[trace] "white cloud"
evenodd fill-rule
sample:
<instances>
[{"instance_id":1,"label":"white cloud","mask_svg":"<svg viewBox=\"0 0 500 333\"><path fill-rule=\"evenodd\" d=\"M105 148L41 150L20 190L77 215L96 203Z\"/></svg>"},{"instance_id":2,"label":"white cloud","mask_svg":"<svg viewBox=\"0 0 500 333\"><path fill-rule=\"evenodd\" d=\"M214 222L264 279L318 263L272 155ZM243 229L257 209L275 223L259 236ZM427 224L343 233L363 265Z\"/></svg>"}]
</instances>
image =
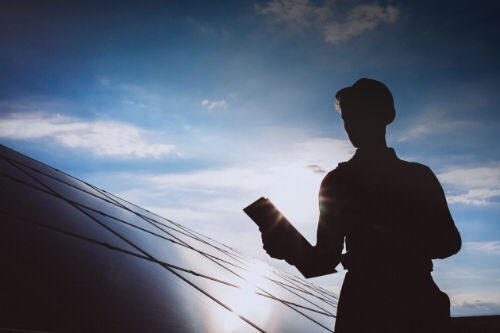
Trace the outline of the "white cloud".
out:
<instances>
[{"instance_id":1,"label":"white cloud","mask_svg":"<svg viewBox=\"0 0 500 333\"><path fill-rule=\"evenodd\" d=\"M500 254L500 241L486 241L482 242L466 242L463 244L465 248L471 250L489 254Z\"/></svg>"},{"instance_id":2,"label":"white cloud","mask_svg":"<svg viewBox=\"0 0 500 333\"><path fill-rule=\"evenodd\" d=\"M347 141L324 138L297 138L291 132L287 139L279 140L279 145L259 146L259 151L247 152L247 158L220 167L190 172L172 173L118 175L115 179L126 178L130 188L117 193L128 200L218 239L242 250L250 255L256 256L265 254L260 249L260 235L250 219L242 213L242 208L261 196L269 197L276 205L309 240L315 241L318 213L318 194L320 183L324 175L316 170L330 170L336 167L339 162L347 160L352 156L353 148ZM109 176L104 180L108 182L114 176ZM112 190L112 186L103 185L104 187ZM116 183L124 184L117 179ZM238 238L238 244L233 243Z\"/></svg>"},{"instance_id":3,"label":"white cloud","mask_svg":"<svg viewBox=\"0 0 500 333\"><path fill-rule=\"evenodd\" d=\"M326 41L335 44L356 36L368 30L374 30L376 26L382 23L390 23L395 22L400 12L395 7L389 6L385 8L375 4L364 4L354 7L344 22L328 22L323 28Z\"/></svg>"},{"instance_id":4,"label":"white cloud","mask_svg":"<svg viewBox=\"0 0 500 333\"><path fill-rule=\"evenodd\" d=\"M437 112L426 112L423 116L416 120L417 124L414 126L406 130L397 140L401 142L419 138L425 135L432 134L441 134L460 129L476 127L480 124L476 122L463 120L455 120L447 119L442 112L435 111Z\"/></svg>"},{"instance_id":5,"label":"white cloud","mask_svg":"<svg viewBox=\"0 0 500 333\"><path fill-rule=\"evenodd\" d=\"M484 94L479 93L473 88L458 90L454 99L443 99L438 102L429 102L421 106L417 116L413 119L413 123L396 137L398 141L406 141L420 138L428 135L458 133L469 133L477 131L488 130L489 125L477 120L477 116L470 113L470 110L464 110L464 105L484 105Z\"/></svg>"},{"instance_id":6,"label":"white cloud","mask_svg":"<svg viewBox=\"0 0 500 333\"><path fill-rule=\"evenodd\" d=\"M310 2L309 0L274 0L268 2L265 7L256 6L261 13L267 15L269 14L274 15L277 21L283 21L295 25L308 25L310 24L319 17L325 17L328 12L328 7L318 7Z\"/></svg>"},{"instance_id":7,"label":"white cloud","mask_svg":"<svg viewBox=\"0 0 500 333\"><path fill-rule=\"evenodd\" d=\"M150 157L158 158L175 152L175 146L170 144L150 143L144 138L152 133L127 124L111 121L91 121L68 117L56 114L38 113L16 113L3 116L0 120L0 137L4 138L24 140L40 139L44 138L52 140L67 147L88 149L93 153L100 156L135 157L139 158Z\"/></svg>"},{"instance_id":8,"label":"white cloud","mask_svg":"<svg viewBox=\"0 0 500 333\"><path fill-rule=\"evenodd\" d=\"M227 106L227 104L226 100L212 101L210 101L207 99L203 100L202 99L201 105L205 107L209 110L211 110L215 108L222 108Z\"/></svg>"},{"instance_id":9,"label":"white cloud","mask_svg":"<svg viewBox=\"0 0 500 333\"><path fill-rule=\"evenodd\" d=\"M479 205L490 203L500 196L500 163L495 164L487 167L463 168L459 168L440 173L437 178L444 184L450 185L447 193L447 198L450 203L459 203Z\"/></svg>"},{"instance_id":10,"label":"white cloud","mask_svg":"<svg viewBox=\"0 0 500 333\"><path fill-rule=\"evenodd\" d=\"M472 300L458 301L451 300L451 312L453 316L469 316L492 315L497 315L500 311L500 300L480 299L474 299L472 296Z\"/></svg>"},{"instance_id":11,"label":"white cloud","mask_svg":"<svg viewBox=\"0 0 500 333\"><path fill-rule=\"evenodd\" d=\"M337 44L353 37L357 36L366 31L373 30L381 23L392 23L396 21L399 15L399 10L392 6L383 7L377 4L360 4L351 9L349 13L342 15L333 15L334 11L330 9L329 2L325 2L325 6L318 6L308 0L271 0L264 7L256 6L257 10L266 15L272 15L279 22L285 22L295 27L306 26L315 26L323 31L325 41L333 44Z\"/></svg>"}]
</instances>

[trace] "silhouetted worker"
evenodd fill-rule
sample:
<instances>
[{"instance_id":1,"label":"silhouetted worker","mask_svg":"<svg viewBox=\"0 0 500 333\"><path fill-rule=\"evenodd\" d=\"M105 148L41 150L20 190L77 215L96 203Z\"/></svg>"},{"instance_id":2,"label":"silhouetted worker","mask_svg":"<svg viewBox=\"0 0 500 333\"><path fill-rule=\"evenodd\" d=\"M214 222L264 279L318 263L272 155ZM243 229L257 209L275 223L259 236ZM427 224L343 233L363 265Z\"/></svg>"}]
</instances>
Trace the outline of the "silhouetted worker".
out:
<instances>
[{"instance_id":1,"label":"silhouetted worker","mask_svg":"<svg viewBox=\"0 0 500 333\"><path fill-rule=\"evenodd\" d=\"M346 132L351 142L357 149L352 159L340 164L322 180L319 197L320 212L316 247L297 241L297 236L278 228L261 231L265 250L273 257L285 260L296 267L308 278L333 272L340 261L347 271L339 298L335 328L336 333L355 332L443 332L450 316L450 304L448 296L439 290L431 277L432 259L448 257L458 252L461 247L461 238L450 214L442 187L432 171L424 165L400 160L392 148L387 147L385 138L386 126L395 119L395 110L392 94L384 84L375 80L362 78L353 85L337 92L336 96ZM342 255L344 238L347 252Z\"/></svg>"}]
</instances>

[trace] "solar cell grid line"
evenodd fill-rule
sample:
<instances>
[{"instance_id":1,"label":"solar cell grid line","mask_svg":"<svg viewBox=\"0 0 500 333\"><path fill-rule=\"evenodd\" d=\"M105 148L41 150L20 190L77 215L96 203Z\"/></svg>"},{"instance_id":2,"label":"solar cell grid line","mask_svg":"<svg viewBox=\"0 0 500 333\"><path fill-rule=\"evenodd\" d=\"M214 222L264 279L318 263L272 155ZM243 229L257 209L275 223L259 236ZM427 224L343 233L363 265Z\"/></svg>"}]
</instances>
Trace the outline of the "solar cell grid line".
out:
<instances>
[{"instance_id":1,"label":"solar cell grid line","mask_svg":"<svg viewBox=\"0 0 500 333\"><path fill-rule=\"evenodd\" d=\"M297 307L311 311L326 316L334 318L336 317L332 315L331 314L307 307L303 305L293 302L271 295L266 294L261 292L254 292L258 295L263 297L270 298L274 300L286 303L291 305Z\"/></svg>"},{"instance_id":2,"label":"solar cell grid line","mask_svg":"<svg viewBox=\"0 0 500 333\"><path fill-rule=\"evenodd\" d=\"M290 306L295 308L299 311L301 312L309 318L312 318L309 320L313 320L318 323L319 323L325 328L331 331L333 330L336 318L332 316L328 316L317 312L318 311L312 311L308 308L300 308L293 306L295 305L290 305Z\"/></svg>"},{"instance_id":3,"label":"solar cell grid line","mask_svg":"<svg viewBox=\"0 0 500 333\"><path fill-rule=\"evenodd\" d=\"M211 275L219 279L225 279L232 282L236 280L239 281L242 277L235 274L229 270L225 269L220 265L217 265L211 261L204 262L205 258L198 253L182 246L178 247L177 245L170 242L165 242L160 238L152 236L146 237L126 228L120 226L121 224L110 224L109 218L93 215L95 217L105 224L112 227L117 232L126 237L137 244L143 249L156 257L156 259L169 262L170 264L183 265L190 263L196 267L198 272ZM182 249L186 251L178 251Z\"/></svg>"},{"instance_id":4,"label":"solar cell grid line","mask_svg":"<svg viewBox=\"0 0 500 333\"><path fill-rule=\"evenodd\" d=\"M182 240L177 236L175 236L171 233L166 231L159 227L160 230L162 230L169 235L179 242L179 244L180 244L196 252L197 252L208 259L232 273L238 276L241 276L233 270L225 266L222 262L226 262L226 261L217 257L208 254L199 250ZM239 267L242 269L244 268Z\"/></svg>"},{"instance_id":5,"label":"solar cell grid line","mask_svg":"<svg viewBox=\"0 0 500 333\"><path fill-rule=\"evenodd\" d=\"M34 183L32 179L28 178L17 169L14 170L18 171L14 177L11 173L12 169L7 170L3 170L6 168L2 168L1 170L0 168L0 174L4 177L20 183L22 183L26 185L34 188L41 191L48 191L39 186L39 184ZM6 163L2 163L2 166L6 165L14 169L14 167L7 161L3 161Z\"/></svg>"},{"instance_id":6,"label":"solar cell grid line","mask_svg":"<svg viewBox=\"0 0 500 333\"><path fill-rule=\"evenodd\" d=\"M280 271L276 272L283 276L289 278L287 279L292 280L296 282L296 283L315 290L320 290L334 297L336 297L332 292L309 282L302 279L294 275L287 272L283 272Z\"/></svg>"},{"instance_id":7,"label":"solar cell grid line","mask_svg":"<svg viewBox=\"0 0 500 333\"><path fill-rule=\"evenodd\" d=\"M241 253L235 249L225 244L211 238L196 231L184 226L179 224L179 227L193 234L197 235L210 241L221 245L230 250L235 254L244 259L248 260L252 262L252 258L245 255Z\"/></svg>"},{"instance_id":8,"label":"solar cell grid line","mask_svg":"<svg viewBox=\"0 0 500 333\"><path fill-rule=\"evenodd\" d=\"M99 196L94 193L63 180L40 170L28 165L24 163L10 158L6 156L2 155L3 158L9 161L21 166L25 168L31 169L33 171L43 175L56 181L64 184L77 190L88 194L98 198L112 204L120 206L121 208L125 208L124 205L115 201L110 201L110 199L106 197ZM97 188L75 177L65 174L63 174L78 182L87 186L88 187L93 189L102 194L102 192ZM53 169L60 173L63 173L57 169ZM165 220L173 224L176 224L166 219Z\"/></svg>"},{"instance_id":9,"label":"solar cell grid line","mask_svg":"<svg viewBox=\"0 0 500 333\"><path fill-rule=\"evenodd\" d=\"M84 192L96 198L96 200L101 200L117 207L122 210L126 210L130 212L155 227L158 227L157 223L160 224L159 230L170 235L161 227L166 227L173 232L180 234L196 242L200 242L209 246L226 255L231 254L236 254L242 259L251 263L252 258L244 256L232 248L184 226L164 218L153 213L146 215L141 214L125 206L116 200L108 196L106 192L90 184L86 184L95 191L101 194L100 196L72 184L47 174L46 176L55 180L56 182L63 183L67 186L71 187L78 191ZM135 244L138 250L145 254L142 258L159 264L164 267L169 271L176 270L195 276L234 288L242 288L239 285L188 269L167 263L158 259L148 251L146 251L135 243L112 228L107 228L97 219L85 214L89 219L93 220L119 238L133 246ZM11 164L46 188L40 188L32 183L28 184L25 177L23 181L19 179L14 179L20 183L33 188L37 190L56 197L66 202L81 211L86 206L79 202L69 199L61 194L50 186L42 182L35 176L15 164L24 164L20 162L11 160ZM278 297L257 286L264 292L256 294L260 297L269 298L284 304L286 303L288 307L318 325L330 331L331 330L301 311L297 311L297 308L308 311L320 316L335 317L330 314L316 309ZM165 236L140 227L126 220L117 218L102 211L87 206L88 209L103 216L106 216L132 228L140 233L145 232L161 239L183 247L192 249L199 254L203 255L200 250L190 244L183 240L176 241ZM280 272L282 274L276 274L276 276L295 286L301 292L305 292L304 287L308 287L312 291L318 292L318 289L314 289L314 285L310 285L304 282L299 279L291 281L286 277L284 273ZM176 275L175 272L170 272L184 281L233 313L232 309L224 306L225 304L218 299L190 281L184 279L180 276ZM239 318L256 328L251 321L241 314L236 313ZM112 245L101 242L103 244L98 244L108 248L117 250L125 253L126 249L115 249ZM225 261L224 259L215 257L215 259L223 262L222 266L227 265L234 265L233 263ZM152 215L166 221L169 225L151 218ZM28 169L39 174L44 173L27 165ZM231 251L228 251L220 248L214 244L219 244ZM246 280L244 276L236 275L240 278ZM206 255L214 257L209 253L205 253ZM240 269L246 269L242 267L234 266ZM12 179L9 175L3 175ZM310 295L317 299L316 295ZM137 256L136 252L131 254ZM314 306L314 303L308 302ZM261 276L266 277L263 273Z\"/></svg>"},{"instance_id":10,"label":"solar cell grid line","mask_svg":"<svg viewBox=\"0 0 500 333\"><path fill-rule=\"evenodd\" d=\"M230 253L219 248L201 239L197 238L185 233L185 232L177 230L165 225L161 224L161 225L157 227L163 231L168 233L170 233L165 230L163 230L162 226L164 226L167 228L176 232L180 235L176 236L174 236L178 238L183 236L179 236L183 235L193 240L197 241L206 245L216 250L222 254L227 256L243 265L247 265L248 264L243 261L241 261L241 260ZM155 223L155 221L152 221L151 218L138 214L136 215L140 217L143 219L152 222L150 223ZM245 269L245 268L240 266L240 268Z\"/></svg>"},{"instance_id":11,"label":"solar cell grid line","mask_svg":"<svg viewBox=\"0 0 500 333\"><path fill-rule=\"evenodd\" d=\"M105 225L98 220L89 215L74 205L76 209L81 211L88 216L93 220L114 234L118 237L138 250L143 253L157 263L161 264L161 262L151 255L129 240ZM235 312L232 309L190 281L175 271L167 265L161 265L170 272L180 278L184 281L189 284L196 289L204 294L208 297L231 312ZM37 179L31 174L27 173L27 175L31 177L49 190L53 192L63 200L68 202L68 200L60 195L52 189ZM266 332L246 318L237 313L235 313L238 317L246 322L261 332ZM26 173L27 171L19 169Z\"/></svg>"},{"instance_id":12,"label":"solar cell grid line","mask_svg":"<svg viewBox=\"0 0 500 333\"><path fill-rule=\"evenodd\" d=\"M297 285L288 279L287 277L280 274L279 275L277 271L273 271L273 273L274 273L288 283L284 283L291 288L304 293L309 294L311 292L306 289L302 287L304 286Z\"/></svg>"},{"instance_id":13,"label":"solar cell grid line","mask_svg":"<svg viewBox=\"0 0 500 333\"><path fill-rule=\"evenodd\" d=\"M280 282L282 283L288 287L302 293L313 296L319 299L324 300L324 298L320 295L316 295L299 285L298 285L289 279L287 277L280 274L276 271L273 271L275 274L285 281L286 282Z\"/></svg>"},{"instance_id":14,"label":"solar cell grid line","mask_svg":"<svg viewBox=\"0 0 500 333\"><path fill-rule=\"evenodd\" d=\"M30 220L24 217L14 215L10 212L5 211L0 208L0 213L6 216L9 216L35 224L61 233L82 239L93 242L111 249L118 250L128 254L132 255L155 262L159 262L164 265L168 265L169 267L189 273L194 275L199 276L232 286L240 287L225 281L218 279L187 269L161 261L156 260L152 260L151 258L139 255L137 253L131 252L125 249L117 247L105 242L101 242L97 240L65 230L53 226L47 225L41 222L37 221Z\"/></svg>"},{"instance_id":15,"label":"solar cell grid line","mask_svg":"<svg viewBox=\"0 0 500 333\"><path fill-rule=\"evenodd\" d=\"M245 263L236 258L234 258L233 254L229 253L226 251L197 237L190 235L164 224L149 217L139 213L125 206L109 195L109 193L104 193L100 192L121 207L135 214L145 220L151 223L158 223L170 229L185 235L192 238L196 240L204 243L231 257L235 260L239 261L240 263L245 264ZM183 229L187 229L182 227L182 226L176 223L166 219L161 218ZM101 189L94 187L97 191L101 191ZM154 225L157 227L162 228L156 225ZM156 214L149 212L154 215ZM167 232L163 230L163 228L162 231ZM117 198L116 196L113 197Z\"/></svg>"},{"instance_id":16,"label":"solar cell grid line","mask_svg":"<svg viewBox=\"0 0 500 333\"><path fill-rule=\"evenodd\" d=\"M230 252L227 250L220 248L220 246L214 245L214 244L210 242L211 239L208 237L203 237L205 238L209 240L209 241L208 241L197 235L201 235L198 233L193 233L193 231L188 228L174 222L171 223L175 223L177 227L183 230L184 231L177 231L200 242L205 244L229 256L243 264L247 264L243 261L248 261L252 262L249 258L245 257L238 253L234 251ZM221 243L216 242L216 243L220 244L224 245ZM150 217L145 217L148 218ZM162 222L157 222L160 223Z\"/></svg>"},{"instance_id":17,"label":"solar cell grid line","mask_svg":"<svg viewBox=\"0 0 500 333\"><path fill-rule=\"evenodd\" d=\"M53 193L49 193L47 194L53 195ZM133 227L135 227L134 225Z\"/></svg>"},{"instance_id":18,"label":"solar cell grid line","mask_svg":"<svg viewBox=\"0 0 500 333\"><path fill-rule=\"evenodd\" d=\"M321 306L310 300L308 297L309 296L313 297L316 301L321 301L325 303L328 306L336 307L338 303L325 300L324 298L308 293L301 292L284 282L275 280L274 282L278 284L283 288L303 299L312 304L315 304L316 306L321 308Z\"/></svg>"},{"instance_id":19,"label":"solar cell grid line","mask_svg":"<svg viewBox=\"0 0 500 333\"><path fill-rule=\"evenodd\" d=\"M160 230L161 230L180 242L181 243L182 243L187 247L193 250L194 251L198 252L202 255L207 257L208 259L213 261L225 269L236 275L238 275L239 274L235 272L229 268L223 265L206 254L206 253L202 252L188 244L171 233L156 225L152 225L154 226ZM39 182L48 187L50 187L35 176L32 176ZM73 200L65 198L66 197L62 196L67 201L71 203L76 204ZM27 170L24 170L22 166L19 166L15 165L23 171L23 172L27 172ZM96 196L97 199L104 200L104 199L97 197ZM145 220L149 223L151 221L147 220ZM10 162L13 163L18 164L15 162ZM81 204L76 203L77 204L81 206ZM132 210L131 212L135 214ZM216 258L219 259L221 258Z\"/></svg>"},{"instance_id":20,"label":"solar cell grid line","mask_svg":"<svg viewBox=\"0 0 500 333\"><path fill-rule=\"evenodd\" d=\"M337 302L337 298L330 298L326 292L317 291L313 291L315 292L308 293L308 294L313 296L318 299L319 299L328 304L336 306L338 301ZM286 280L291 283L292 283L290 280Z\"/></svg>"},{"instance_id":21,"label":"solar cell grid line","mask_svg":"<svg viewBox=\"0 0 500 333\"><path fill-rule=\"evenodd\" d=\"M193 246L189 246L186 242L179 239L178 236L174 236L169 233L164 231L162 229L158 229L166 234L174 238L169 238L157 233L138 226L132 223L130 223L125 220L121 218L116 217L101 211L94 209L93 208L74 201L67 199L74 203L86 209L88 209L101 215L112 219L130 226L153 235L157 237L163 238L170 241L195 251L203 255L205 255L222 262L239 268L245 270L245 268L237 265L228 261L211 254L202 251L198 249ZM145 218L144 221L149 222Z\"/></svg>"},{"instance_id":22,"label":"solar cell grid line","mask_svg":"<svg viewBox=\"0 0 500 333\"><path fill-rule=\"evenodd\" d=\"M105 247L109 249L125 253L126 254L152 262L161 264L162 265L197 276L201 277L236 288L240 288L240 286L203 274L178 266L170 264L160 260L133 252L130 251L123 248L112 245L106 242L104 242L88 237L78 234L72 232L64 229L48 225L42 222L15 215L0 208L0 214L20 220L56 232L69 236Z\"/></svg>"},{"instance_id":23,"label":"solar cell grid line","mask_svg":"<svg viewBox=\"0 0 500 333\"><path fill-rule=\"evenodd\" d=\"M75 189L82 192L95 197L108 203L115 205L115 203L108 200L104 198L98 196L93 193L86 190L78 187L72 184L59 179L30 166L29 166L18 161L13 160L8 158L9 157L2 156L3 158L13 165L18 166L20 166L20 170L24 169L22 168L27 168L35 172L43 175L49 178L66 185Z\"/></svg>"},{"instance_id":24,"label":"solar cell grid line","mask_svg":"<svg viewBox=\"0 0 500 333\"><path fill-rule=\"evenodd\" d=\"M221 283L233 287L240 288L240 287L205 275L199 274L190 270L185 269L159 261L155 260L155 258L148 256L144 256L119 248L117 248L106 243L100 242L96 240L81 236L73 233L67 232L61 229L46 225L37 223L32 221L27 221L27 219L21 218L19 219L32 223L38 224L49 229L60 232L64 234L104 246L111 249L120 251L130 255L138 257L153 262L158 263L166 268L171 271L171 269L178 270L194 275L209 279L215 282ZM185 281L204 294L228 310L234 312L231 308L227 306L191 282L180 275L172 272L175 275ZM256 325L240 314L236 313L237 316L261 332L266 332ZM0 213L5 213L1 209ZM11 214L4 214L8 216Z\"/></svg>"},{"instance_id":25,"label":"solar cell grid line","mask_svg":"<svg viewBox=\"0 0 500 333\"><path fill-rule=\"evenodd\" d=\"M241 269L247 270L239 266L220 258L210 254L206 253L195 248L187 246L184 242L180 242L175 239L167 237L157 233L128 222L127 221L110 215L101 211L96 210L90 207L84 205L80 203L67 199L77 205L83 208L94 212L103 216L124 224L128 225L131 227L163 239L168 241L179 245L204 255L208 256L225 264L228 264Z\"/></svg>"},{"instance_id":26,"label":"solar cell grid line","mask_svg":"<svg viewBox=\"0 0 500 333\"><path fill-rule=\"evenodd\" d=\"M5 175L10 178L11 178L16 181L20 181L20 182L53 196L57 196L55 194L46 190L21 181L18 179ZM66 198L66 201L88 209L96 212L105 215L105 213L99 211L75 201ZM136 228L144 230L142 231L151 232L149 231L141 228L127 222L123 220L110 216L110 217L118 220L123 223L130 225L130 226ZM235 266L235 265L217 257L208 254L206 255L210 256L215 259L232 265ZM176 242L173 240L167 239L169 240L185 247L185 243ZM241 267L237 266L236 267L243 269L245 269ZM157 234L156 234L156 236L161 236ZM200 252L195 249L194 248L195 251Z\"/></svg>"},{"instance_id":27,"label":"solar cell grid line","mask_svg":"<svg viewBox=\"0 0 500 333\"><path fill-rule=\"evenodd\" d=\"M310 316L298 309L292 305L291 306L291 302L283 300L283 299L276 297L267 291L262 288L258 286L255 287L263 293L267 294L270 297L265 297L262 295L258 293L252 292L252 293L257 295L257 296L265 298L269 298L279 302L279 303L284 305L288 308L299 314L306 319L307 319L313 323L329 331L331 331L331 329L330 329ZM301 307L311 311L317 313L314 309L309 309L306 307Z\"/></svg>"},{"instance_id":28,"label":"solar cell grid line","mask_svg":"<svg viewBox=\"0 0 500 333\"><path fill-rule=\"evenodd\" d=\"M5 216L10 217L48 229L69 236L73 237L93 243L97 244L110 249L118 251L137 257L149 260L151 261L151 259L145 256L139 254L110 244L106 242L101 241L88 237L66 230L37 221L13 214L0 208L0 214Z\"/></svg>"},{"instance_id":29,"label":"solar cell grid line","mask_svg":"<svg viewBox=\"0 0 500 333\"><path fill-rule=\"evenodd\" d=\"M252 261L251 258L244 255L240 253L235 249L225 244L211 238L174 221L168 219L128 201L104 190L89 184L89 186L92 186L95 190L99 191L104 195L116 201L122 201L143 211L145 211L159 219L164 220L182 229L198 239L198 240L203 241L202 238L208 239L210 241L218 244L224 247L229 249L236 255L243 259ZM163 225L165 224L157 220L134 211L135 213L139 214L144 217L150 218L153 221ZM225 251L217 247L211 243L208 244L219 249L221 251Z\"/></svg>"},{"instance_id":30,"label":"solar cell grid line","mask_svg":"<svg viewBox=\"0 0 500 333\"><path fill-rule=\"evenodd\" d=\"M308 286L320 294L326 296L324 297L334 301L336 301L338 298L332 292L324 288L312 284Z\"/></svg>"},{"instance_id":31,"label":"solar cell grid line","mask_svg":"<svg viewBox=\"0 0 500 333\"><path fill-rule=\"evenodd\" d=\"M179 227L191 233L192 234L198 235L199 237L204 238L212 242L216 243L228 249L241 258L249 261L255 263L252 259L252 258L241 253L236 249L225 244L200 233L187 227L180 224L179 223Z\"/></svg>"},{"instance_id":32,"label":"solar cell grid line","mask_svg":"<svg viewBox=\"0 0 500 333\"><path fill-rule=\"evenodd\" d=\"M275 273L299 289L306 293L309 293L316 297L325 301L326 302L334 302L336 305L337 299L334 295L331 300L326 297L323 296L325 295L330 296L330 292L324 289L320 290L316 290L313 285L307 284L302 281L301 280L294 277L290 278L289 279L290 275L283 274L282 272L275 271ZM308 289L312 290L315 294L309 292L305 289L304 289L297 285L299 284L303 286Z\"/></svg>"},{"instance_id":33,"label":"solar cell grid line","mask_svg":"<svg viewBox=\"0 0 500 333\"><path fill-rule=\"evenodd\" d=\"M205 236L197 232L179 224L180 229L181 228L190 234L195 238L212 246L231 255L232 256L236 255L237 256L243 260L247 260L251 262L252 262L251 258L243 255L239 253L234 249L224 244L214 240L211 238L207 236ZM212 243L216 243L221 245L230 250L232 253L228 252L227 250L221 249ZM208 240L208 241L202 239L204 238Z\"/></svg>"},{"instance_id":34,"label":"solar cell grid line","mask_svg":"<svg viewBox=\"0 0 500 333\"><path fill-rule=\"evenodd\" d=\"M49 195L48 199L49 198L56 200L60 200L53 193L46 189L42 189L34 186L30 183L20 180L14 177L8 177L8 174L7 177L3 177L6 179L20 185L25 186L36 191ZM32 214L34 209L34 212L41 214L42 207L35 207L31 205L31 212L25 212L24 208L20 207L16 207L16 205L9 205L8 208L12 214L16 210L23 213L24 215L28 214ZM57 217L63 216L69 214L69 208L74 209L69 203L68 206L61 206L59 209L59 213ZM102 234L100 229L96 235L96 230L92 229L87 229L84 231L90 231L87 233L94 234L95 236L99 236ZM70 226L82 231L81 226L73 224ZM9 196L16 198L16 192L9 192ZM50 202L42 201L41 204L50 204ZM3 182L9 189L10 184ZM57 218L53 218L52 220L57 223ZM39 199L34 202L39 202ZM6 192L2 193L5 194ZM18 210L21 209L21 211Z\"/></svg>"},{"instance_id":35,"label":"solar cell grid line","mask_svg":"<svg viewBox=\"0 0 500 333\"><path fill-rule=\"evenodd\" d=\"M305 308L311 311L316 311L316 310L304 307ZM278 298L274 297L277 299L280 299ZM245 280L246 280L246 279L245 278ZM299 304L299 306L300 306L300 305Z\"/></svg>"},{"instance_id":36,"label":"solar cell grid line","mask_svg":"<svg viewBox=\"0 0 500 333\"><path fill-rule=\"evenodd\" d=\"M329 311L320 306L306 298L289 288L283 283L274 279L270 278L267 278L270 280L274 282L281 287L300 298L314 306L323 311L330 313Z\"/></svg>"},{"instance_id":37,"label":"solar cell grid line","mask_svg":"<svg viewBox=\"0 0 500 333\"><path fill-rule=\"evenodd\" d=\"M186 232L179 231L168 226L166 226L162 224L163 225L161 226L155 225L164 232L168 232L167 231L162 229L162 226L177 232L180 234L190 238L196 241L198 241L214 249L223 254L228 256L234 260L238 261L240 264L244 265L248 264L235 257L230 253L226 251L203 240L185 233ZM139 214L135 214L145 220L150 221L148 222L155 223L150 218ZM176 236L177 238L181 236Z\"/></svg>"},{"instance_id":38,"label":"solar cell grid line","mask_svg":"<svg viewBox=\"0 0 500 333\"><path fill-rule=\"evenodd\" d=\"M187 269L166 263L158 260L153 257L144 256L128 251L124 249L115 247L107 243L102 242L79 235L51 226L45 225L39 222L29 221L27 219L16 216L16 218L24 220L31 223L37 224L44 227L75 237L101 245L111 249L120 251L125 253L131 255L163 265L167 266L173 269L182 271L193 275L198 276L220 283L233 287L238 288L242 287L219 279L218 279ZM257 293L258 295L274 299L274 300L287 303L294 306L299 307L322 314L327 315L328 314L291 302L278 298L274 296L268 292L265 292L268 294ZM5 212L0 209L0 212L6 215L11 215L7 212Z\"/></svg>"},{"instance_id":39,"label":"solar cell grid line","mask_svg":"<svg viewBox=\"0 0 500 333\"><path fill-rule=\"evenodd\" d=\"M299 310L289 304L280 301L281 303L290 308L296 312L300 314L308 319L312 321L323 328L330 332L334 332L334 331L320 323L309 316L305 314ZM265 292L264 290L263 292Z\"/></svg>"},{"instance_id":40,"label":"solar cell grid line","mask_svg":"<svg viewBox=\"0 0 500 333\"><path fill-rule=\"evenodd\" d=\"M74 178L73 176L67 174L62 171L55 168L37 160L26 155L20 153L1 144L0 145L0 156L4 157L17 162L20 160L27 161L29 161L37 165L41 168L43 168L47 170L52 170L62 174L69 177Z\"/></svg>"},{"instance_id":41,"label":"solar cell grid line","mask_svg":"<svg viewBox=\"0 0 500 333\"><path fill-rule=\"evenodd\" d=\"M336 317L330 313L325 312L308 307L300 304L283 299L275 296L258 286L256 286L261 292L253 291L257 295L275 300L283 303L287 303L293 306L302 308L312 312L318 313L318 314L334 318ZM232 287L240 289L242 288L242 286L218 279L202 274L196 272L191 270L184 269L180 267L174 265L168 264L171 268L178 270L197 276L223 284Z\"/></svg>"},{"instance_id":42,"label":"solar cell grid line","mask_svg":"<svg viewBox=\"0 0 500 333\"><path fill-rule=\"evenodd\" d=\"M326 306L322 306L318 303L310 300L306 298L299 294L293 292L293 291L283 287L283 286L265 277L268 281L272 283L272 285L278 288L270 288L272 291L274 296L281 299L285 299L304 306L308 308L311 308L321 312L326 312L333 316L333 309L337 307L333 305L326 304ZM331 308L332 310L327 310Z\"/></svg>"},{"instance_id":43,"label":"solar cell grid line","mask_svg":"<svg viewBox=\"0 0 500 333\"><path fill-rule=\"evenodd\" d=\"M335 300L330 300L326 298L321 295L314 294L304 290L304 289L296 287L295 285L290 285L286 283L283 283L283 286L287 286L287 287L302 293L306 295L308 295L320 300L330 305L334 305L335 306L337 305L337 301ZM288 280L286 279L284 280L290 283L292 283Z\"/></svg>"},{"instance_id":44,"label":"solar cell grid line","mask_svg":"<svg viewBox=\"0 0 500 333\"><path fill-rule=\"evenodd\" d=\"M44 166L48 169L45 171L56 171L55 174L63 174L66 178L75 182L74 184L67 181L59 178L47 172L40 170L20 161L12 159L4 155L0 155L5 159L9 160L9 161L21 166L29 169L35 172L43 175L78 190L90 194L88 195L99 196L94 192L90 192L89 189L94 189L90 185L80 180L75 177L65 174L57 169L53 169L45 165ZM75 184L81 184L83 187L76 186ZM105 198L100 198L103 199Z\"/></svg>"}]
</instances>

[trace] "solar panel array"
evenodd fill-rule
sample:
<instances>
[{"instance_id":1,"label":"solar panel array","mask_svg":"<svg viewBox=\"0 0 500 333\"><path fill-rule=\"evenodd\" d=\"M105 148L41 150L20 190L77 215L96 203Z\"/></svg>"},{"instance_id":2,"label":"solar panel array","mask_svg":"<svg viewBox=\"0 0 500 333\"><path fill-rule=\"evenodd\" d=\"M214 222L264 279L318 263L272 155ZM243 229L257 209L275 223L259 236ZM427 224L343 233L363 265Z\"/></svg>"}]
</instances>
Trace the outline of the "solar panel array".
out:
<instances>
[{"instance_id":1,"label":"solar panel array","mask_svg":"<svg viewBox=\"0 0 500 333\"><path fill-rule=\"evenodd\" d=\"M0 145L0 181L1 257L5 274L1 281L5 291L0 301L0 328L7 328L42 331L139 331L204 332L238 332L271 331L318 332L333 331L338 296L331 292L291 274L279 271L226 245L171 220L162 217L89 184Z\"/></svg>"}]
</instances>

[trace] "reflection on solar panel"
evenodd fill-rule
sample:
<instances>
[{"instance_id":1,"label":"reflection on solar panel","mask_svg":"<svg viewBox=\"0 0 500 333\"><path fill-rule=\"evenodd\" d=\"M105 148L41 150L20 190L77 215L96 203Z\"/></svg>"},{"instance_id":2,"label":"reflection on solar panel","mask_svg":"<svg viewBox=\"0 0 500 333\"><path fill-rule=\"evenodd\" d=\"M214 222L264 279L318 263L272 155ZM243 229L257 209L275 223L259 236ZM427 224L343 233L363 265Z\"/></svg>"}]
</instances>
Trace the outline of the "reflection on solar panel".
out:
<instances>
[{"instance_id":1,"label":"reflection on solar panel","mask_svg":"<svg viewBox=\"0 0 500 333\"><path fill-rule=\"evenodd\" d=\"M257 331L284 332L316 332L333 331L337 300L337 296L327 290L287 273L278 271L225 245L170 220L159 216L93 186L0 145L0 200L1 240L0 257L2 264L0 306L0 329L11 329L50 332L125 332L252 332Z\"/></svg>"}]
</instances>

